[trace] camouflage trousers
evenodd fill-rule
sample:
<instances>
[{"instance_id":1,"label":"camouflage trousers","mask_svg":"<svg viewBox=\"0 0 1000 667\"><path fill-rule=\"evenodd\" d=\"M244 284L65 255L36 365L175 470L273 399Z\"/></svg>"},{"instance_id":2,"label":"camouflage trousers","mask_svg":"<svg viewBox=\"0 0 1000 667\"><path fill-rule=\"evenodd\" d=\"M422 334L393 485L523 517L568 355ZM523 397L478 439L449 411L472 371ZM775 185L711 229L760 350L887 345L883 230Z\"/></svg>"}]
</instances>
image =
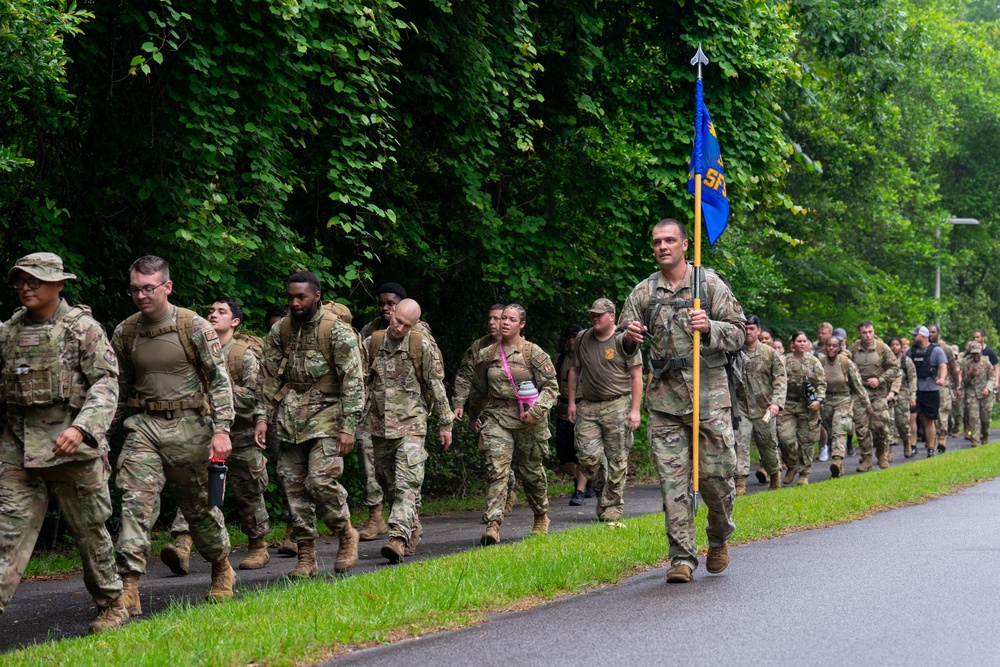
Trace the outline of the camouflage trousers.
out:
<instances>
[{"instance_id":1,"label":"camouflage trousers","mask_svg":"<svg viewBox=\"0 0 1000 667\"><path fill-rule=\"evenodd\" d=\"M375 472L392 503L388 524L390 537L397 537L409 542L417 520L421 499L421 488L425 472L425 465L428 455L424 446L425 436L412 435L401 438L388 439L377 436L370 436L374 451Z\"/></svg>"},{"instance_id":2,"label":"camouflage trousers","mask_svg":"<svg viewBox=\"0 0 1000 667\"><path fill-rule=\"evenodd\" d=\"M745 477L750 474L750 452L751 444L756 447L758 451L760 464L771 476L780 474L777 434L776 429L776 420L772 419L766 424L759 418L750 418L741 409L740 413L741 419L735 432L736 442L736 476Z\"/></svg>"},{"instance_id":3,"label":"camouflage trousers","mask_svg":"<svg viewBox=\"0 0 1000 667\"><path fill-rule=\"evenodd\" d=\"M891 447L890 434L890 426L892 422L886 397L869 393L873 414L869 416L867 409L860 401L854 401L853 417L859 452L863 456L870 456L874 450L876 458L880 458Z\"/></svg>"},{"instance_id":4,"label":"camouflage trousers","mask_svg":"<svg viewBox=\"0 0 1000 667\"><path fill-rule=\"evenodd\" d=\"M43 468L24 468L16 464L0 462L0 613L12 598L31 556L48 507L50 494L56 498L63 517L73 536L79 550L83 566L85 586L99 607L106 607L121 595L122 583L115 569L113 542L105 524L111 513L111 501L108 486L108 475L100 458L71 462Z\"/></svg>"},{"instance_id":5,"label":"camouflage trousers","mask_svg":"<svg viewBox=\"0 0 1000 667\"><path fill-rule=\"evenodd\" d=\"M623 511L623 496L626 482L628 458L633 444L633 434L626 423L631 404L631 395L627 394L609 401L592 401L584 400L579 403L574 431L574 441L579 467L593 488L597 498L598 513L613 507ZM602 464L606 456L607 468Z\"/></svg>"},{"instance_id":6,"label":"camouflage trousers","mask_svg":"<svg viewBox=\"0 0 1000 667\"><path fill-rule=\"evenodd\" d=\"M942 386L939 392L940 399L938 417L935 424L936 439L938 445L945 445L950 427L951 414L953 409L954 399L954 389L948 386Z\"/></svg>"},{"instance_id":7,"label":"camouflage trousers","mask_svg":"<svg viewBox=\"0 0 1000 667\"><path fill-rule=\"evenodd\" d=\"M347 502L348 492L339 482L344 470L344 459L338 455L337 438L316 438L300 443L281 442L277 472L285 487L292 517L290 540L299 543L316 538L317 513L332 531L351 519Z\"/></svg>"},{"instance_id":8,"label":"camouflage trousers","mask_svg":"<svg viewBox=\"0 0 1000 667\"><path fill-rule=\"evenodd\" d=\"M821 416L819 410L810 410L804 405L794 402L788 402L777 417L777 434L783 461L788 468L807 476L811 469L815 443L819 440Z\"/></svg>"},{"instance_id":9,"label":"camouflage trousers","mask_svg":"<svg viewBox=\"0 0 1000 667\"><path fill-rule=\"evenodd\" d=\"M277 429L273 424L269 424L266 437L267 453L268 460L275 462L275 469L280 456L280 440L277 436ZM282 500L282 520L290 526L292 518L287 496L284 486L279 476L276 481Z\"/></svg>"},{"instance_id":10,"label":"camouflage trousers","mask_svg":"<svg viewBox=\"0 0 1000 667\"><path fill-rule=\"evenodd\" d=\"M973 390L969 389L966 393L965 405L968 416L967 421L971 436L973 445L985 444L989 439L989 430L992 418L994 396L991 391L985 398L980 394L975 395Z\"/></svg>"},{"instance_id":11,"label":"camouflage trousers","mask_svg":"<svg viewBox=\"0 0 1000 667\"><path fill-rule=\"evenodd\" d=\"M264 499L264 493L267 489L268 481L266 462L261 449L254 444L235 446L225 463L228 469L226 484L226 498L231 499L237 510L242 532L250 539L266 537L270 531L269 518ZM170 531L174 536L191 531L182 511L178 511ZM219 512L218 507L212 509Z\"/></svg>"},{"instance_id":12,"label":"camouflage trousers","mask_svg":"<svg viewBox=\"0 0 1000 667\"><path fill-rule=\"evenodd\" d=\"M359 426L356 438L356 443L358 451L358 463L364 484L364 488L361 500L366 507L371 507L384 503L384 487L380 484L376 469L376 457L373 445L373 436Z\"/></svg>"},{"instance_id":13,"label":"camouflage trousers","mask_svg":"<svg viewBox=\"0 0 1000 667\"><path fill-rule=\"evenodd\" d=\"M698 562L692 497L692 415L677 416L650 410L648 424L651 456L657 471L665 512L665 524L669 547L669 556L673 564L686 564L696 570ZM707 418L702 420L699 427L699 492L708 510L706 533L710 546L724 546L736 528L731 518L736 489L733 478L736 464L735 437L732 429L730 409L707 411Z\"/></svg>"},{"instance_id":14,"label":"camouflage trousers","mask_svg":"<svg viewBox=\"0 0 1000 667\"><path fill-rule=\"evenodd\" d=\"M909 399L897 397L891 407L895 429L896 442L905 444L910 442L911 435L910 422L910 408Z\"/></svg>"},{"instance_id":15,"label":"camouflage trousers","mask_svg":"<svg viewBox=\"0 0 1000 667\"><path fill-rule=\"evenodd\" d=\"M543 460L548 451L549 428L545 421L515 429L504 428L493 419L487 417L480 433L479 449L485 459L487 474L486 510L483 517L485 523L495 522L502 524L504 518L503 512L509 491L510 471L515 468L524 488L528 504L536 516L546 514L548 509L547 481Z\"/></svg>"},{"instance_id":16,"label":"camouflage trousers","mask_svg":"<svg viewBox=\"0 0 1000 667\"><path fill-rule=\"evenodd\" d=\"M207 484L211 441L213 428L211 420L185 410L183 415L170 419L143 413L134 415L125 420L124 425L128 432L117 465L116 485L122 492L121 526L116 547L119 572L144 573L149 556L151 531L159 513L160 492L167 486L190 523L190 532L197 550L211 563L227 557L230 550L228 534L219 512L213 513L209 504Z\"/></svg>"},{"instance_id":17,"label":"camouflage trousers","mask_svg":"<svg viewBox=\"0 0 1000 667\"><path fill-rule=\"evenodd\" d=\"M847 400L836 404L824 403L822 407L822 417L823 425L827 432L830 456L845 457L847 438L850 434L853 426L853 401Z\"/></svg>"}]
</instances>

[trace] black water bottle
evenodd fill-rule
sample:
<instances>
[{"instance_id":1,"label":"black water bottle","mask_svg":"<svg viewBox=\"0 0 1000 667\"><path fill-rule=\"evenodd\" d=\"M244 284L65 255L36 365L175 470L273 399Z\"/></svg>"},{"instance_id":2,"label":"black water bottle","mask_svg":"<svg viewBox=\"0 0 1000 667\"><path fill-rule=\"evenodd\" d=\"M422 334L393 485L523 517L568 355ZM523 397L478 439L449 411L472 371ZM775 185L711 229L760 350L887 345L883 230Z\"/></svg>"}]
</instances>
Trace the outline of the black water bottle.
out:
<instances>
[{"instance_id":1,"label":"black water bottle","mask_svg":"<svg viewBox=\"0 0 1000 667\"><path fill-rule=\"evenodd\" d=\"M221 508L224 500L226 476L228 469L224 462L212 460L208 468L209 475L208 480L208 485L209 505Z\"/></svg>"}]
</instances>

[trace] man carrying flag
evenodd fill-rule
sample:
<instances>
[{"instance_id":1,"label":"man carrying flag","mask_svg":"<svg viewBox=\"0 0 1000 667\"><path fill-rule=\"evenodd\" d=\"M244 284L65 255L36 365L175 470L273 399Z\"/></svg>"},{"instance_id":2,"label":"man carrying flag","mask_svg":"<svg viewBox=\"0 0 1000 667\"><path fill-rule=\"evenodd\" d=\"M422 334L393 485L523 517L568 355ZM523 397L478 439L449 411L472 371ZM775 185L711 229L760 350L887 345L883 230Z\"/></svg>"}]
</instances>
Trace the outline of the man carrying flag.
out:
<instances>
[{"instance_id":1,"label":"man carrying flag","mask_svg":"<svg viewBox=\"0 0 1000 667\"><path fill-rule=\"evenodd\" d=\"M700 76L697 96L695 152L692 163L696 184L695 265L685 262L688 239L683 225L675 219L660 220L652 229L652 247L659 270L635 287L626 301L618 322L625 352L630 354L648 337L652 379L645 401L649 414L650 451L658 474L665 510L671 567L666 575L669 583L689 582L698 563L694 523L699 486L708 510L708 555L705 566L710 573L721 573L729 564L727 543L735 528L731 518L735 489L733 478L736 463L731 394L728 380L726 353L741 350L745 337L745 314L726 283L713 271L700 269L700 188L711 176L714 211L724 211L724 215L713 217L714 239L724 231L728 209L718 143L711 134L711 123L702 101ZM696 60L705 60L700 48Z\"/></svg>"}]
</instances>

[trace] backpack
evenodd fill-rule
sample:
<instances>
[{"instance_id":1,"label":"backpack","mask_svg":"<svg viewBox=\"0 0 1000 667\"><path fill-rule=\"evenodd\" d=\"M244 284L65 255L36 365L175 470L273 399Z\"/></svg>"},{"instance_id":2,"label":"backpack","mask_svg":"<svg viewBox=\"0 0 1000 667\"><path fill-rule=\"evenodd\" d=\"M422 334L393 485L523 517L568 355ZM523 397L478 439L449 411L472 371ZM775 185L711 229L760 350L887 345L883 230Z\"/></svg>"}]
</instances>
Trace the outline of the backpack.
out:
<instances>
[{"instance_id":1,"label":"backpack","mask_svg":"<svg viewBox=\"0 0 1000 667\"><path fill-rule=\"evenodd\" d=\"M317 329L317 344L298 345L296 349L320 351L332 372L336 374L336 368L333 357L332 342L332 331L335 320L344 319L342 315L346 314L346 321L351 322L351 315L349 309L341 304L330 301L324 301L321 307L322 317ZM279 322L279 335L283 356L277 372L277 377L282 380L288 362L292 336L292 324L290 316L285 315ZM333 379L330 375L326 375L318 382L313 387L329 394L340 393L341 383ZM275 405L279 404L291 387L283 385L272 400Z\"/></svg>"},{"instance_id":2,"label":"backpack","mask_svg":"<svg viewBox=\"0 0 1000 667\"><path fill-rule=\"evenodd\" d=\"M226 360L227 369L234 384L238 381L242 381L244 369L243 362L243 355L249 348L259 360L263 357L264 344L262 339L258 337L240 332L235 332L233 336L234 342L230 350Z\"/></svg>"},{"instance_id":3,"label":"backpack","mask_svg":"<svg viewBox=\"0 0 1000 667\"><path fill-rule=\"evenodd\" d=\"M413 363L422 397L428 410L434 405L434 397L430 387L426 385L422 370L423 354L423 348L422 344L425 337L423 333L415 330L410 331L408 354ZM373 331L368 341L366 364L370 367L371 362L382 345L386 335L386 330Z\"/></svg>"}]
</instances>

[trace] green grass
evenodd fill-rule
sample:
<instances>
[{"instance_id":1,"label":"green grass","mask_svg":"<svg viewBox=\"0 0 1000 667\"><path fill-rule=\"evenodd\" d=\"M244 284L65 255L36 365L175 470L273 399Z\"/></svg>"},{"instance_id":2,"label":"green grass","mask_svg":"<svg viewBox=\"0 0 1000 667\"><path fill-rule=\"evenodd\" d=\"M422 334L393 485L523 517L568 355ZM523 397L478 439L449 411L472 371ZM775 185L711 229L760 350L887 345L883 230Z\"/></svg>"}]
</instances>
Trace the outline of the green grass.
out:
<instances>
[{"instance_id":1,"label":"green grass","mask_svg":"<svg viewBox=\"0 0 1000 667\"><path fill-rule=\"evenodd\" d=\"M667 548L662 513L626 520L624 529L595 524L545 536L330 581L325 579L245 592L243 599L222 605L177 606L148 620L102 636L79 638L35 646L0 657L1 664L33 666L48 664L87 666L188 664L225 665L312 663L334 655L346 645L390 641L439 629L473 625L488 613L529 606L539 601L615 582L638 571L664 563ZM795 530L855 520L883 510L934 498L997 475L1000 446L960 451L884 471L848 477L825 483L738 498L734 514L737 530L734 543L773 537ZM699 545L704 548L705 511L698 516Z\"/></svg>"}]
</instances>

